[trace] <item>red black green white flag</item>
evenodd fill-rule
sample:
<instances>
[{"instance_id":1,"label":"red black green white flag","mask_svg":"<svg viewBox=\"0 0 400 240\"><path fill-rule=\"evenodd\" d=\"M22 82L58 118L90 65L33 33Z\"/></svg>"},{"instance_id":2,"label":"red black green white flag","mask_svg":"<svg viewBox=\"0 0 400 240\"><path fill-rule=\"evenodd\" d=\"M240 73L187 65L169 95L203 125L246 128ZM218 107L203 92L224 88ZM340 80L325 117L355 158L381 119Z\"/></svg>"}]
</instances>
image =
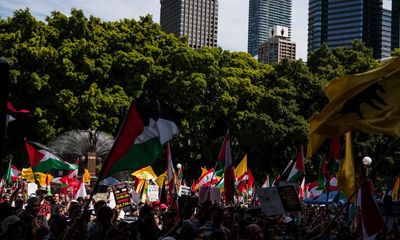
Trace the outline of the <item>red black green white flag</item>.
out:
<instances>
[{"instance_id":1,"label":"red black green white flag","mask_svg":"<svg viewBox=\"0 0 400 240\"><path fill-rule=\"evenodd\" d=\"M296 183L297 182L299 181L300 177L305 175L304 158L303 150L303 146L300 146L298 150L297 158L295 163L292 168L287 179L287 181Z\"/></svg>"},{"instance_id":2,"label":"red black green white flag","mask_svg":"<svg viewBox=\"0 0 400 240\"><path fill-rule=\"evenodd\" d=\"M58 156L51 150L45 146L39 143L33 142L26 140L26 146L28 153L32 170L35 172L46 172L54 170L73 170L78 168L78 166L74 164L69 163L65 161Z\"/></svg>"},{"instance_id":3,"label":"red black green white flag","mask_svg":"<svg viewBox=\"0 0 400 240\"><path fill-rule=\"evenodd\" d=\"M158 158L164 144L171 140L174 135L179 134L180 114L167 106L156 102L151 104L137 103L132 103L126 115L115 142L104 163L102 176L100 178L108 177L114 173L126 170L135 170L150 165Z\"/></svg>"}]
</instances>

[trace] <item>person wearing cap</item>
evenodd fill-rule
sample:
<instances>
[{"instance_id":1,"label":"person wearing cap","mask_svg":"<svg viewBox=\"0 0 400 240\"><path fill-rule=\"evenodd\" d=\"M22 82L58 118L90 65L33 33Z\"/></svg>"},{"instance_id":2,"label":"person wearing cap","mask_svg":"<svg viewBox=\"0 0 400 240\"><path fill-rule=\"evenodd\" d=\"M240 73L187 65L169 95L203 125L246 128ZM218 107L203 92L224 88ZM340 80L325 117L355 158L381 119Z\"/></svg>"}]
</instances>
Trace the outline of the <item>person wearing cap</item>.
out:
<instances>
[{"instance_id":1,"label":"person wearing cap","mask_svg":"<svg viewBox=\"0 0 400 240\"><path fill-rule=\"evenodd\" d=\"M23 239L23 225L20 218L19 217L15 215L11 215L3 220L1 223L1 239L7 240L10 239L15 240L19 240Z\"/></svg>"},{"instance_id":2,"label":"person wearing cap","mask_svg":"<svg viewBox=\"0 0 400 240\"><path fill-rule=\"evenodd\" d=\"M159 207L160 213L163 214L168 210L168 208L166 204L160 204Z\"/></svg>"}]
</instances>

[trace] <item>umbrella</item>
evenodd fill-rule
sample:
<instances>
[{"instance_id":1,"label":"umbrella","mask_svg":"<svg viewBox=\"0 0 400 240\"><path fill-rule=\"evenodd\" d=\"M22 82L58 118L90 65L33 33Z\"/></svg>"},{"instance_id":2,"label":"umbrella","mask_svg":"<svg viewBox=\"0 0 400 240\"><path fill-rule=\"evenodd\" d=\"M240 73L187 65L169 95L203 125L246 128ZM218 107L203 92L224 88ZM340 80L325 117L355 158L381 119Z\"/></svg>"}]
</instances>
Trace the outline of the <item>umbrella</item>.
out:
<instances>
[{"instance_id":1,"label":"umbrella","mask_svg":"<svg viewBox=\"0 0 400 240\"><path fill-rule=\"evenodd\" d=\"M120 184L120 182L114 178L113 177L109 177L104 179L100 182L100 185L113 185Z\"/></svg>"},{"instance_id":2,"label":"umbrella","mask_svg":"<svg viewBox=\"0 0 400 240\"><path fill-rule=\"evenodd\" d=\"M339 194L341 192L337 191L329 191L329 195L328 196L328 192L324 192L319 195L319 196L314 199L315 198L307 198L304 202L308 204L324 204L329 203L327 204L334 202L334 201Z\"/></svg>"}]
</instances>

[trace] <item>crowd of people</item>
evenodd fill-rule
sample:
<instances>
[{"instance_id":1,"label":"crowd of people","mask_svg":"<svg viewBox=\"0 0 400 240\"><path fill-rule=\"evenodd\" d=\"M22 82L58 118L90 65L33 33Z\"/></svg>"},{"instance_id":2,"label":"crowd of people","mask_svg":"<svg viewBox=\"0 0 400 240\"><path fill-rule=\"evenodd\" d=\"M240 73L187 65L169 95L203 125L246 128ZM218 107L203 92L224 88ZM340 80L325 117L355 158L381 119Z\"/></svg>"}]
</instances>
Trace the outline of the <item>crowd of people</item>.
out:
<instances>
[{"instance_id":1,"label":"crowd of people","mask_svg":"<svg viewBox=\"0 0 400 240\"><path fill-rule=\"evenodd\" d=\"M337 215L338 205L303 205L303 212L288 213L284 216L266 217L260 206L243 203L233 206L226 206L208 201L199 202L197 196L184 196L179 199L178 204L169 206L160 202L133 203L128 207L117 209L112 209L107 201L85 198L71 199L67 196L55 191L51 196L47 191L40 189L28 196L18 189L13 191L9 190L2 195L0 206L0 239L37 239L52 240L83 239L98 240L103 239L164 240L209 239L224 240L257 239L362 239L362 226L359 219L359 214L355 213L352 217L345 211ZM392 227L386 231L379 234L376 239L400 239L395 220Z\"/></svg>"}]
</instances>

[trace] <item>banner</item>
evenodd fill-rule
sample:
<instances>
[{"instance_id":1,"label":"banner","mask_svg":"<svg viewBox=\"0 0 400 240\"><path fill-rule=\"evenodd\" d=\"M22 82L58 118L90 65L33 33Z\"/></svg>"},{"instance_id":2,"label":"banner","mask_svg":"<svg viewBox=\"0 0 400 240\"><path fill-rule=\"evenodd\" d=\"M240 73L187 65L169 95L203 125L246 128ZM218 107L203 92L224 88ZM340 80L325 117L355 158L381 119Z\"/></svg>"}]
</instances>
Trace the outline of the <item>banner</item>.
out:
<instances>
[{"instance_id":1,"label":"banner","mask_svg":"<svg viewBox=\"0 0 400 240\"><path fill-rule=\"evenodd\" d=\"M129 195L128 190L125 184L117 184L112 187L114 195L115 201L116 206L114 207L118 209L126 207L130 207L130 203L131 204Z\"/></svg>"}]
</instances>

